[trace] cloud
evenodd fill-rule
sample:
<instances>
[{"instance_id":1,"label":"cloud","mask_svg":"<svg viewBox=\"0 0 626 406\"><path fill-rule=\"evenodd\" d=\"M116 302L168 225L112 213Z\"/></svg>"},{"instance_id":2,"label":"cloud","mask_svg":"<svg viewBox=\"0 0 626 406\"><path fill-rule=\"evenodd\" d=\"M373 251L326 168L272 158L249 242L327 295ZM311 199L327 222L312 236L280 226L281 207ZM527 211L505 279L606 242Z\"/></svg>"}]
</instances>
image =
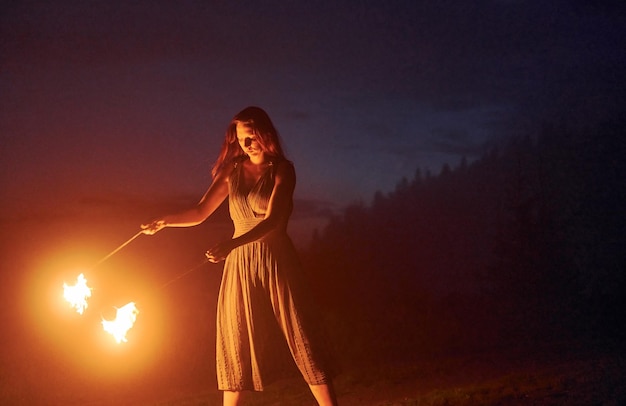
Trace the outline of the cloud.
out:
<instances>
[{"instance_id":1,"label":"cloud","mask_svg":"<svg viewBox=\"0 0 626 406\"><path fill-rule=\"evenodd\" d=\"M298 121L303 121L305 122L311 120L312 116L311 112L300 110L288 110L282 113L282 115L285 119L300 122Z\"/></svg>"},{"instance_id":2,"label":"cloud","mask_svg":"<svg viewBox=\"0 0 626 406\"><path fill-rule=\"evenodd\" d=\"M477 142L467 131L454 129L437 129L433 131L434 137L425 143L425 150L428 151L457 157L462 156L469 158L477 158L486 151L485 142Z\"/></svg>"},{"instance_id":3,"label":"cloud","mask_svg":"<svg viewBox=\"0 0 626 406\"><path fill-rule=\"evenodd\" d=\"M294 211L293 215L294 219L311 218L328 218L337 213L339 209L335 203L329 201L325 201L317 199L308 199L294 199Z\"/></svg>"}]
</instances>

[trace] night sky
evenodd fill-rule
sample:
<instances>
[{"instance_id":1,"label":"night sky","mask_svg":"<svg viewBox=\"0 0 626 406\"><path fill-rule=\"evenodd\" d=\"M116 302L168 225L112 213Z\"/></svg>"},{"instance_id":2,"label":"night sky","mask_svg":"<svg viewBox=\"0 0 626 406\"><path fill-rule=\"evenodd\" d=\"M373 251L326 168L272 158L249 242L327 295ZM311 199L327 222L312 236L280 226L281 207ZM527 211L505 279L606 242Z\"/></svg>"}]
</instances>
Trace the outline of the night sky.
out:
<instances>
[{"instance_id":1,"label":"night sky","mask_svg":"<svg viewBox=\"0 0 626 406\"><path fill-rule=\"evenodd\" d=\"M0 109L2 221L35 215L55 217L87 201L113 205L121 201L153 201L161 199L199 199L210 181L209 173L231 116L250 104L261 106L271 115L298 172L297 198L307 210L336 209L357 201L369 203L375 191L390 192L403 177L412 178L418 168L437 174L445 162L455 167L465 156L469 161L482 155L487 147L512 135L533 134L546 122L585 124L609 118L624 95L623 8L620 1L376 1L244 2L187 0L174 2L144 1L123 2L17 1L1 7Z\"/></svg>"}]
</instances>

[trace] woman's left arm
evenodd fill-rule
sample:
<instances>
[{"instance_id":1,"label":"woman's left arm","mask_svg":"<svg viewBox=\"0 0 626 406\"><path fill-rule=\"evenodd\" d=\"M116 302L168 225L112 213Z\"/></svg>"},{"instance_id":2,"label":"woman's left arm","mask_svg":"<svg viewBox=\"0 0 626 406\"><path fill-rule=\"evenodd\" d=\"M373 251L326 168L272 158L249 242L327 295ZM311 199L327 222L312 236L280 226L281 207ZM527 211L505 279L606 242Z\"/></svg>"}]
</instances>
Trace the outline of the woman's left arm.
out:
<instances>
[{"instance_id":1,"label":"woman's left arm","mask_svg":"<svg viewBox=\"0 0 626 406\"><path fill-rule=\"evenodd\" d=\"M207 251L206 256L212 262L218 262L224 260L230 251L235 248L244 244L255 241L263 237L276 228L284 226L292 211L293 207L293 194L295 189L296 179L295 170L292 163L288 161L282 161L276 165L276 171L274 181L274 186L269 200L267 210L264 219L252 229L238 237L222 242Z\"/></svg>"}]
</instances>

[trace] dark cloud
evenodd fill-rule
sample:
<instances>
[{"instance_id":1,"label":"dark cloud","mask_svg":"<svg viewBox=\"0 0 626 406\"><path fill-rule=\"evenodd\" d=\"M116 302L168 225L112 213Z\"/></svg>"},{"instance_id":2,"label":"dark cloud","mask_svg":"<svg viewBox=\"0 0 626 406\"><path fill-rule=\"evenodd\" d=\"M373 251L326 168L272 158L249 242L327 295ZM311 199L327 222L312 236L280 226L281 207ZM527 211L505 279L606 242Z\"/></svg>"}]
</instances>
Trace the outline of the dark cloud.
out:
<instances>
[{"instance_id":1,"label":"dark cloud","mask_svg":"<svg viewBox=\"0 0 626 406\"><path fill-rule=\"evenodd\" d=\"M466 132L457 130L451 130L447 131L443 130L437 132L424 149L425 151L436 152L452 156L464 157L473 159L482 156L486 151L486 141L478 142Z\"/></svg>"},{"instance_id":2,"label":"dark cloud","mask_svg":"<svg viewBox=\"0 0 626 406\"><path fill-rule=\"evenodd\" d=\"M306 218L328 218L334 214L336 214L339 208L334 202L311 199L295 199L294 204L294 212L293 214L295 219Z\"/></svg>"},{"instance_id":3,"label":"dark cloud","mask_svg":"<svg viewBox=\"0 0 626 406\"><path fill-rule=\"evenodd\" d=\"M282 116L289 120L300 121L309 121L312 117L311 113L306 111L296 110L290 110L292 111L288 111L284 112Z\"/></svg>"}]
</instances>

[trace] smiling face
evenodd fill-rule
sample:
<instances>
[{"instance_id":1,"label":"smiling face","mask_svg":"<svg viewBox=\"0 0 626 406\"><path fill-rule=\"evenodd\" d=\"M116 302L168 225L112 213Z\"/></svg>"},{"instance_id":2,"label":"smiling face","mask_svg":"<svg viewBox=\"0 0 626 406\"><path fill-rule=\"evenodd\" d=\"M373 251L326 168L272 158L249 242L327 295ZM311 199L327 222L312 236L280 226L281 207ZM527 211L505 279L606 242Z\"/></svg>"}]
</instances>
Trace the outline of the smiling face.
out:
<instances>
[{"instance_id":1,"label":"smiling face","mask_svg":"<svg viewBox=\"0 0 626 406\"><path fill-rule=\"evenodd\" d=\"M236 126L236 130L237 138L239 145L246 155L248 155L252 161L257 160L263 160L263 149L252 129L249 125L239 122Z\"/></svg>"},{"instance_id":2,"label":"smiling face","mask_svg":"<svg viewBox=\"0 0 626 406\"><path fill-rule=\"evenodd\" d=\"M212 169L212 174L214 177L231 162L235 161L239 161L246 156L250 158L248 161L259 165L269 159L273 160L278 159L286 159L285 155L280 144L278 132L267 114L263 109L253 106L249 106L244 109L233 117L227 128L224 141L218 157Z\"/></svg>"}]
</instances>

